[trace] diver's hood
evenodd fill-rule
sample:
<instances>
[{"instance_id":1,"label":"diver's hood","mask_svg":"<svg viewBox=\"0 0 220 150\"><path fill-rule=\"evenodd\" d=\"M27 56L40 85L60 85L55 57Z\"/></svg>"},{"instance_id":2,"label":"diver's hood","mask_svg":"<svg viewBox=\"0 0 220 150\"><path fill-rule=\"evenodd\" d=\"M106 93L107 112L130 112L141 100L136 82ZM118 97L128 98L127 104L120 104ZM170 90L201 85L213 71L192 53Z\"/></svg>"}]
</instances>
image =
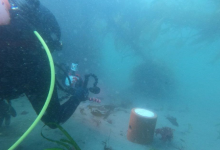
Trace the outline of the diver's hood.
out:
<instances>
[{"instance_id":1,"label":"diver's hood","mask_svg":"<svg viewBox=\"0 0 220 150\"><path fill-rule=\"evenodd\" d=\"M55 17L47 8L42 5L41 4L39 0L8 0L11 5L10 13L11 15L11 24L16 24L17 26L21 25L19 28L23 27L21 26L26 26L24 31L27 31L27 27L28 28L32 31L36 30L37 31L38 31L45 40L51 51L56 50L58 50L62 48L62 44L60 41L61 33L59 25Z\"/></svg>"},{"instance_id":2,"label":"diver's hood","mask_svg":"<svg viewBox=\"0 0 220 150\"><path fill-rule=\"evenodd\" d=\"M31 18L35 15L37 10L39 9L40 5L40 1L38 0L9 0L10 5L11 3L11 8L10 12L11 16L12 19L18 17L16 16L26 18Z\"/></svg>"},{"instance_id":3,"label":"diver's hood","mask_svg":"<svg viewBox=\"0 0 220 150\"><path fill-rule=\"evenodd\" d=\"M11 5L12 9L28 10L32 10L33 11L39 8L40 4L40 1L38 0L9 0L9 2Z\"/></svg>"}]
</instances>

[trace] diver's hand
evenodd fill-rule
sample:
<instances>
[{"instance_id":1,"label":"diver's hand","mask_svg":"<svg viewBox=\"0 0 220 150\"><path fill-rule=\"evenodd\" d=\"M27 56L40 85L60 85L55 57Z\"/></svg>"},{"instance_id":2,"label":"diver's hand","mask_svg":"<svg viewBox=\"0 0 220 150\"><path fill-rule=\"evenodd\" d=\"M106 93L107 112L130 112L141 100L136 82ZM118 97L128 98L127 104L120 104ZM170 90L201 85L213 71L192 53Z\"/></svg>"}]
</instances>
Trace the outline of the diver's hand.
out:
<instances>
[{"instance_id":1,"label":"diver's hand","mask_svg":"<svg viewBox=\"0 0 220 150\"><path fill-rule=\"evenodd\" d=\"M75 95L79 101L84 101L88 99L89 92L87 88L79 87L75 89Z\"/></svg>"},{"instance_id":2,"label":"diver's hand","mask_svg":"<svg viewBox=\"0 0 220 150\"><path fill-rule=\"evenodd\" d=\"M16 112L14 108L9 104L11 103L8 103L4 100L0 100L0 128L5 120L5 125L8 126L10 125L10 121L12 115L14 117L16 116Z\"/></svg>"}]
</instances>

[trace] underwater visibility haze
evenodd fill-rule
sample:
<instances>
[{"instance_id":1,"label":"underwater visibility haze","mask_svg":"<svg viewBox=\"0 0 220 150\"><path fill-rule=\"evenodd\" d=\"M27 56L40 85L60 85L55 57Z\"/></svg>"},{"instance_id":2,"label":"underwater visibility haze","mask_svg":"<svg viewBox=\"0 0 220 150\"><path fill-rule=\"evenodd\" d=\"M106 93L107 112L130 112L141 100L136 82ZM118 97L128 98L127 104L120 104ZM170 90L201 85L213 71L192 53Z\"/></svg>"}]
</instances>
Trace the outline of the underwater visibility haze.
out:
<instances>
[{"instance_id":1,"label":"underwater visibility haze","mask_svg":"<svg viewBox=\"0 0 220 150\"><path fill-rule=\"evenodd\" d=\"M79 65L79 73L83 76L88 73L94 73L98 78L98 84L101 89L100 95L94 95L103 101L99 104L85 103L78 105L78 110L63 126L74 139L82 150L134 150L213 150L220 150L220 48L220 1L216 0L98 0L40 0L41 4L48 8L54 15L58 22L61 29L62 50L53 52L54 61L58 63L69 64L76 61ZM152 144L143 145L127 140L127 132L129 125L130 114L132 108L141 108L151 110L157 114L156 130ZM33 132L23 143L20 149L31 149L33 144L37 149L49 148L38 145L40 141L48 142L46 146L54 147L52 143L43 140L38 130L42 127L38 127ZM92 113L99 106L105 106L107 114L103 116ZM61 133L53 130L49 132L57 137ZM0 133L0 149L3 138ZM11 126L15 125L15 120L13 121ZM8 134L8 141L12 135ZM39 135L35 140L34 135ZM16 100L17 106L20 100ZM167 135L172 132L172 136ZM106 107L110 105L115 107Z\"/></svg>"}]
</instances>

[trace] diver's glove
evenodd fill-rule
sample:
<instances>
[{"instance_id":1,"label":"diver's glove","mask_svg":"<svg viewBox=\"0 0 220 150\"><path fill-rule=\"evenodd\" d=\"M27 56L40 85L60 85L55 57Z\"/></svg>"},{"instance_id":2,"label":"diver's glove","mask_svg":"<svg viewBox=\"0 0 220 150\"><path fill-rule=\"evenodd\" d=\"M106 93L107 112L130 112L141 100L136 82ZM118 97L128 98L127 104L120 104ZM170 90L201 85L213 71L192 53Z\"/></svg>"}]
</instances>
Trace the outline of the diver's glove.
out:
<instances>
[{"instance_id":1,"label":"diver's glove","mask_svg":"<svg viewBox=\"0 0 220 150\"><path fill-rule=\"evenodd\" d=\"M88 99L89 91L87 88L79 87L75 89L75 95L78 101L84 101Z\"/></svg>"},{"instance_id":2,"label":"diver's glove","mask_svg":"<svg viewBox=\"0 0 220 150\"><path fill-rule=\"evenodd\" d=\"M5 125L8 126L10 125L10 122L11 116L15 117L16 115L16 113L15 109L11 106L10 102L6 102L5 100L0 100L0 128L5 120Z\"/></svg>"}]
</instances>

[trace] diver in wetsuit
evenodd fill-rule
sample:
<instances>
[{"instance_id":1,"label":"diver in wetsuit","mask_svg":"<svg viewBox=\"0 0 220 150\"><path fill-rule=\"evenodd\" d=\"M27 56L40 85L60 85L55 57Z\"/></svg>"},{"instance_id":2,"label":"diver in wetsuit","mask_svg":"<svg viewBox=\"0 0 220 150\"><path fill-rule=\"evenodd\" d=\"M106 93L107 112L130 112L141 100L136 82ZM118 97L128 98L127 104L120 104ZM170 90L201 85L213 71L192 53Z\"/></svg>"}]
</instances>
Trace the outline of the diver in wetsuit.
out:
<instances>
[{"instance_id":1,"label":"diver in wetsuit","mask_svg":"<svg viewBox=\"0 0 220 150\"><path fill-rule=\"evenodd\" d=\"M53 14L46 8L40 4L39 0L8 0L11 5L10 13L11 19L9 25L0 26L0 127L5 118L7 126L10 122L10 115L16 115L12 106L6 102L16 98L24 92L38 115L44 104L48 94L50 83L50 68L47 56L40 43L33 33L34 30L38 31L46 42L51 51L57 50L61 49L60 35L61 36L60 28ZM76 94L72 95L68 101L61 105L58 99L56 85L51 100L51 101L42 119L44 123L54 122L55 123L64 123L73 113L81 101L86 100L88 95L88 89L82 87L78 88ZM55 127L50 125L51 128Z\"/></svg>"}]
</instances>

